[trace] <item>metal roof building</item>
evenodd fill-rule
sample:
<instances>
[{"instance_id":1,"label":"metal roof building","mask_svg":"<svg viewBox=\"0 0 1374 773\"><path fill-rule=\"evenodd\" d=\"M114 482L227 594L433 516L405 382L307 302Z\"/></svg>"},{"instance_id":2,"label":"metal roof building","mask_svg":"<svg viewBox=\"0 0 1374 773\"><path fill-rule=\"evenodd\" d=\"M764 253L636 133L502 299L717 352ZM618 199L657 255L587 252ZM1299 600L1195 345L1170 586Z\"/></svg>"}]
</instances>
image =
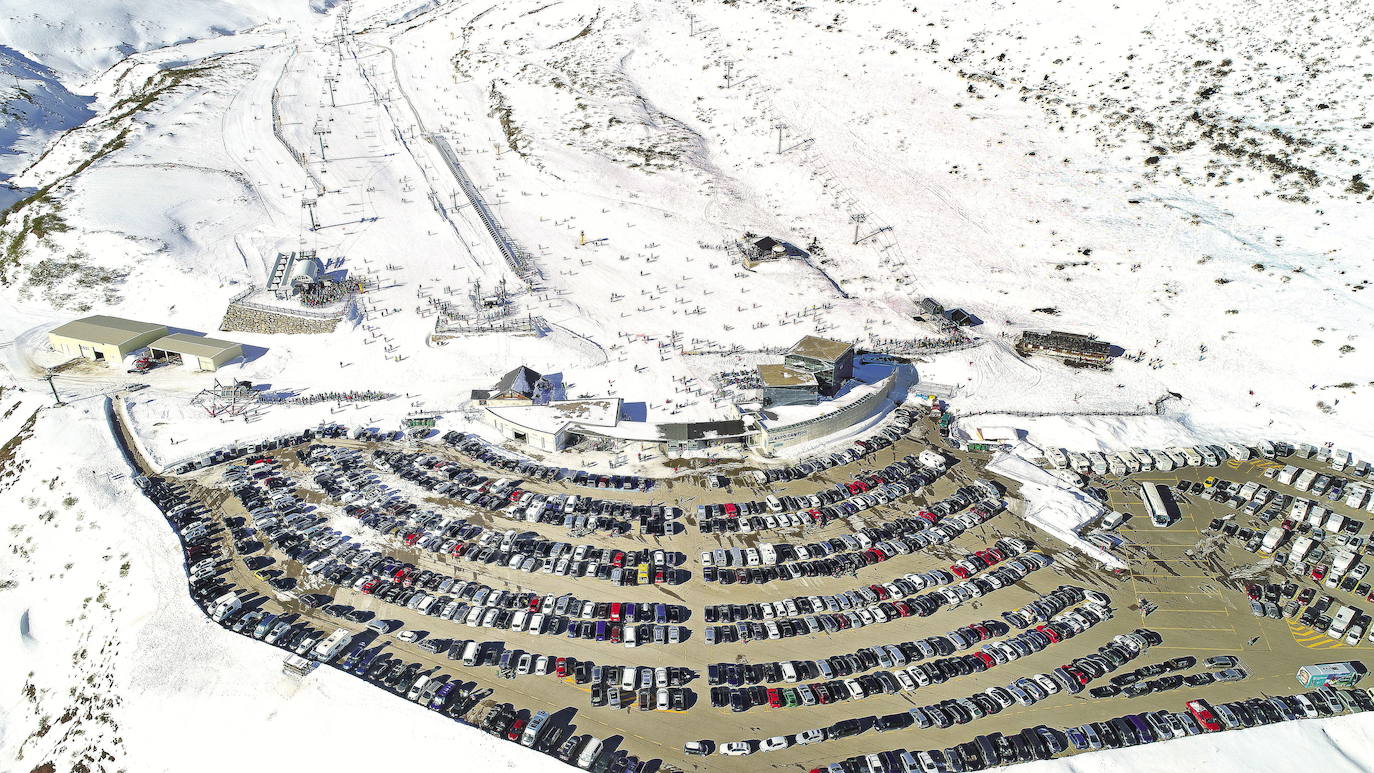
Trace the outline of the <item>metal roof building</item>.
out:
<instances>
[{"instance_id":1,"label":"metal roof building","mask_svg":"<svg viewBox=\"0 0 1374 773\"><path fill-rule=\"evenodd\" d=\"M781 364L765 364L756 367L762 384L765 404L773 406L795 405L799 404L812 405L817 403L819 391L819 384L816 374L810 371L796 368Z\"/></svg>"},{"instance_id":2,"label":"metal roof building","mask_svg":"<svg viewBox=\"0 0 1374 773\"><path fill-rule=\"evenodd\" d=\"M826 395L834 395L845 381L853 377L854 345L847 343L808 335L801 338L784 356L784 365L793 369L806 371L815 375L820 393Z\"/></svg>"},{"instance_id":3,"label":"metal roof building","mask_svg":"<svg viewBox=\"0 0 1374 773\"><path fill-rule=\"evenodd\" d=\"M95 315L66 323L49 332L49 343L55 350L95 361L121 361L125 356L168 334L167 326L102 315Z\"/></svg>"},{"instance_id":4,"label":"metal roof building","mask_svg":"<svg viewBox=\"0 0 1374 773\"><path fill-rule=\"evenodd\" d=\"M236 359L243 357L244 353L242 344L229 341L191 335L184 333L177 333L164 336L148 344L155 359L165 359L175 355L179 356L184 367L194 370L214 371Z\"/></svg>"}]
</instances>

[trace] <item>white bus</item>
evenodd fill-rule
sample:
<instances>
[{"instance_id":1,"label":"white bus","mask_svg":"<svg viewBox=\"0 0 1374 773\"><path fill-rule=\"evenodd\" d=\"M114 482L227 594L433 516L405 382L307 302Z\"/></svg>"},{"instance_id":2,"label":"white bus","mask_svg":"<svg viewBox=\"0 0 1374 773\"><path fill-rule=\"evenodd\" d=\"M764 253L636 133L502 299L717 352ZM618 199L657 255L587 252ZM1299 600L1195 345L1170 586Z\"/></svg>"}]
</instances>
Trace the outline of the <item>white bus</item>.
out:
<instances>
[{"instance_id":1,"label":"white bus","mask_svg":"<svg viewBox=\"0 0 1374 773\"><path fill-rule=\"evenodd\" d=\"M1164 498L1168 494L1163 494L1159 485L1146 483L1140 486L1141 498L1145 505L1147 513L1153 525L1157 527L1167 527L1174 520L1169 510L1168 504Z\"/></svg>"}]
</instances>

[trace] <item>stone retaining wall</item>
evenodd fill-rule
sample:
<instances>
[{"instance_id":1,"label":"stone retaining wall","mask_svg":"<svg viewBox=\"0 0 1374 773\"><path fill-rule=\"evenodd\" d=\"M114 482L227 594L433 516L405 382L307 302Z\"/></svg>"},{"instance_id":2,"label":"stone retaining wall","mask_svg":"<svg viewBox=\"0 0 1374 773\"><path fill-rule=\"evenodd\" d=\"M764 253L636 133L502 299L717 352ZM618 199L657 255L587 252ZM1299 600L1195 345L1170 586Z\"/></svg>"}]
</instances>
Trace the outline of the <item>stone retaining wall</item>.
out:
<instances>
[{"instance_id":1,"label":"stone retaining wall","mask_svg":"<svg viewBox=\"0 0 1374 773\"><path fill-rule=\"evenodd\" d=\"M320 334L333 332L341 317L329 318L309 318L251 308L232 302L227 308L219 330L229 332L238 331L256 333L283 334Z\"/></svg>"}]
</instances>

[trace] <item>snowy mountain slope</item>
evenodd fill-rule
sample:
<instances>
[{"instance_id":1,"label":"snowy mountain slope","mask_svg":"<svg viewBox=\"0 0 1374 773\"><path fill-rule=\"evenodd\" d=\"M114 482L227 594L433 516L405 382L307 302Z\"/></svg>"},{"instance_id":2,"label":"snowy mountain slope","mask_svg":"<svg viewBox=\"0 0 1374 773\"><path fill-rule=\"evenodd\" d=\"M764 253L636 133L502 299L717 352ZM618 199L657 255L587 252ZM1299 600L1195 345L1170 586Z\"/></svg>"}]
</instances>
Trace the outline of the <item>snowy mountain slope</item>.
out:
<instances>
[{"instance_id":1,"label":"snowy mountain slope","mask_svg":"<svg viewBox=\"0 0 1374 773\"><path fill-rule=\"evenodd\" d=\"M0 116L0 183L28 163L52 134L82 123L93 115L88 106L91 99L77 96L66 89L50 69L5 46L0 46Z\"/></svg>"},{"instance_id":2,"label":"snowy mountain slope","mask_svg":"<svg viewBox=\"0 0 1374 773\"><path fill-rule=\"evenodd\" d=\"M262 0L99 0L77 3L60 3L14 0L0 10L0 182L31 163L49 139L94 117L90 103L98 92L92 83L111 67L126 61L131 54L237 33L266 24L307 17L333 6L332 0L293 0L285 3ZM7 206L20 194L0 189L0 207Z\"/></svg>"}]
</instances>

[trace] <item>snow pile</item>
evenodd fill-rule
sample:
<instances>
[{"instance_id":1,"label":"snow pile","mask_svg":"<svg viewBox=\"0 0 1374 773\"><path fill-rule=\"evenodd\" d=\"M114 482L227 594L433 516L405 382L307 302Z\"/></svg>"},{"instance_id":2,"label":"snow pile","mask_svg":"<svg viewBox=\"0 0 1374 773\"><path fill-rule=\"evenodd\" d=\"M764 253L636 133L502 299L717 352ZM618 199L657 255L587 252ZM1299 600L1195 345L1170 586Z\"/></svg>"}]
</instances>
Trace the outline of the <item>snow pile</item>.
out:
<instances>
[{"instance_id":1,"label":"snow pile","mask_svg":"<svg viewBox=\"0 0 1374 773\"><path fill-rule=\"evenodd\" d=\"M1031 459L1040 456L1040 450L1025 442L1021 442L995 455L987 466L988 471L1016 480L1022 485L1018 495L1024 499L1024 510L1021 515L1025 520L1108 567L1122 569L1128 568L1126 562L1081 538L1077 533L1080 528L1104 514L1106 509L1102 504L1054 473L1035 464Z\"/></svg>"}]
</instances>

